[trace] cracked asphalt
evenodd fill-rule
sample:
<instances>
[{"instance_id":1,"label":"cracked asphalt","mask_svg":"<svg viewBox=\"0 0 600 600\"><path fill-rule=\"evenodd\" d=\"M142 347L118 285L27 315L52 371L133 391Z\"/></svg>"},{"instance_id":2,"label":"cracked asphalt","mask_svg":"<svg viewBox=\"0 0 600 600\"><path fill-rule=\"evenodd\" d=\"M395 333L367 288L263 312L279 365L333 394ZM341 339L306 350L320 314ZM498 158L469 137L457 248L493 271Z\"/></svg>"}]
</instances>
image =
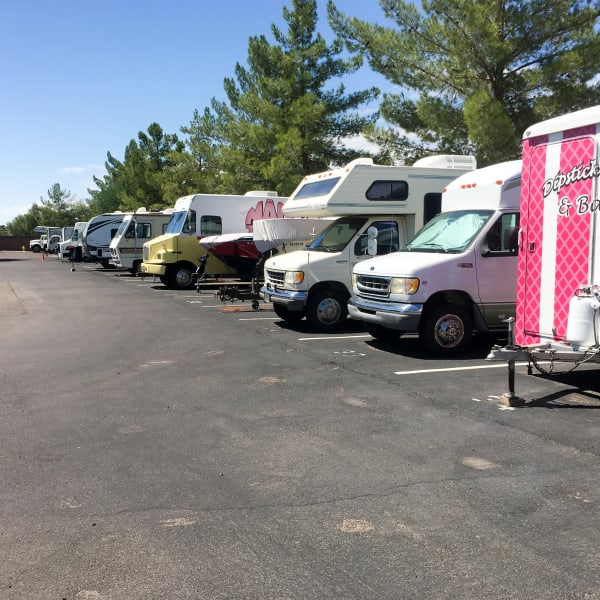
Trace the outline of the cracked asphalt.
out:
<instances>
[{"instance_id":1,"label":"cracked asphalt","mask_svg":"<svg viewBox=\"0 0 600 600\"><path fill-rule=\"evenodd\" d=\"M524 407L508 408L498 400L507 388L507 370L484 360L495 339L477 338L467 356L452 360L429 357L412 335L392 344L373 341L355 322L338 334L321 335L302 325L287 328L266 304L253 311L248 302L224 305L210 292L169 290L157 282L90 265L69 263L22 252L0 252L0 598L9 600L252 599L600 599L600 559L600 379L595 366L548 377L517 368L516 390L526 401Z\"/></svg>"}]
</instances>

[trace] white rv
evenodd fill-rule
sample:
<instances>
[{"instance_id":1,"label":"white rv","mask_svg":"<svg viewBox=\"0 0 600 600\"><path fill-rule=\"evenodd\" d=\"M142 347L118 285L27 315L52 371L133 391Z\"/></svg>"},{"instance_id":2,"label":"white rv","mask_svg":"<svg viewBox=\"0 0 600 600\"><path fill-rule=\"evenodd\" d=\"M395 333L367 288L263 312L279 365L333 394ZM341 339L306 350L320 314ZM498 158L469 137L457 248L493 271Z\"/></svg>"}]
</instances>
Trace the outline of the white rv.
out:
<instances>
[{"instance_id":1,"label":"white rv","mask_svg":"<svg viewBox=\"0 0 600 600\"><path fill-rule=\"evenodd\" d=\"M264 279L261 295L266 302L272 302L275 313L285 321L294 322L305 317L315 329L323 331L335 330L345 323L347 316L347 302L350 295L352 268L358 263L372 256L396 251L425 223L440 211L442 189L458 176L475 168L475 158L468 156L433 156L417 161L413 166L385 166L373 164L372 159L358 159L343 167L305 177L282 208L285 217L338 217L318 234L307 249L274 256L265 262Z\"/></svg>"},{"instance_id":2,"label":"white rv","mask_svg":"<svg viewBox=\"0 0 600 600\"><path fill-rule=\"evenodd\" d=\"M116 267L128 269L133 274L138 273L143 259L143 244L155 237L164 234L172 213L172 209L152 212L142 208L134 212L124 214L122 223L110 243L111 261Z\"/></svg>"},{"instance_id":3,"label":"white rv","mask_svg":"<svg viewBox=\"0 0 600 600\"><path fill-rule=\"evenodd\" d=\"M183 289L193 286L193 275L200 263L200 258L208 252L199 244L199 240L204 237L231 233L252 232L254 220L280 217L283 204L286 198L278 197L277 192L259 191L252 191L242 195L198 194L185 196L177 200L164 235L159 236L144 244L143 253L142 273L158 276L165 285ZM205 266L205 275L235 275L235 270L210 253Z\"/></svg>"},{"instance_id":4,"label":"white rv","mask_svg":"<svg viewBox=\"0 0 600 600\"><path fill-rule=\"evenodd\" d=\"M353 274L353 295L348 304L349 313L354 318L363 321L368 332L379 339L394 339L406 332L416 332L429 350L439 355L458 354L468 346L475 332L506 330L506 319L515 314L517 251L517 238L519 223L519 201L521 185L521 161L509 161L467 173L448 185L442 196L442 212L424 226L400 252L362 262L355 267Z\"/></svg>"},{"instance_id":5,"label":"white rv","mask_svg":"<svg viewBox=\"0 0 600 600\"><path fill-rule=\"evenodd\" d=\"M60 243L57 250L58 258L61 259L71 259L78 261L82 261L82 234L87 224L87 221L77 221L73 227L69 238Z\"/></svg>"},{"instance_id":6,"label":"white rv","mask_svg":"<svg viewBox=\"0 0 600 600\"><path fill-rule=\"evenodd\" d=\"M110 242L115 235L123 220L124 213L120 212L115 212L111 213L106 213L93 217L87 224L82 235L82 242L83 256L84 260L99 261L106 269L110 264Z\"/></svg>"}]
</instances>

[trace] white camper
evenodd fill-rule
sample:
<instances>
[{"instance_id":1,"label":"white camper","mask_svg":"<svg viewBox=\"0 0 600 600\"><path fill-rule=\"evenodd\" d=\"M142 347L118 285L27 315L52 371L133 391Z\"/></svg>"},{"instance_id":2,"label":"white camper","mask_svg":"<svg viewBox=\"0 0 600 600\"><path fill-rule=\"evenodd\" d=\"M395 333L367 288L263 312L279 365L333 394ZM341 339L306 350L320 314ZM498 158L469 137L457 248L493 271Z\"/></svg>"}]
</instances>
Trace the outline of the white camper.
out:
<instances>
[{"instance_id":1,"label":"white camper","mask_svg":"<svg viewBox=\"0 0 600 600\"><path fill-rule=\"evenodd\" d=\"M474 333L503 330L507 328L506 318L515 314L517 251L517 236L519 224L519 200L521 185L521 161L509 161L467 173L449 184L442 195L442 212L424 226L400 252L361 262L353 270L353 295L348 304L349 313L354 318L363 321L368 332L377 339L396 339L406 332L417 332L429 350L439 355L458 354L468 346Z\"/></svg>"},{"instance_id":2,"label":"white camper","mask_svg":"<svg viewBox=\"0 0 600 600\"><path fill-rule=\"evenodd\" d=\"M194 283L193 275L200 264L200 258L208 252L199 244L199 240L207 236L244 232L252 233L254 220L279 217L286 198L279 197L276 192L262 191L250 191L243 195L199 194L185 196L176 201L171 217L164 235L159 236L144 244L143 253L142 273L158 276L165 285L183 289L191 287ZM210 253L204 268L205 275L235 275L235 270Z\"/></svg>"},{"instance_id":3,"label":"white camper","mask_svg":"<svg viewBox=\"0 0 600 600\"><path fill-rule=\"evenodd\" d=\"M274 310L279 317L289 322L297 321L305 317L315 329L323 331L335 330L345 323L347 316L347 302L350 295L352 268L358 263L377 254L386 254L398 250L416 230L440 211L442 189L458 176L475 168L475 158L466 156L433 156L417 161L413 166L385 166L373 164L372 159L358 159L343 167L305 177L283 207L284 217L335 217L306 249L274 256L264 263L264 285L260 291L264 300L273 303Z\"/></svg>"},{"instance_id":4,"label":"white camper","mask_svg":"<svg viewBox=\"0 0 600 600\"><path fill-rule=\"evenodd\" d=\"M173 210L169 209L162 211L148 211L141 207L137 211L124 214L122 223L110 243L111 261L117 268L125 268L134 274L138 273L143 259L143 244L155 237L164 234Z\"/></svg>"},{"instance_id":5,"label":"white camper","mask_svg":"<svg viewBox=\"0 0 600 600\"><path fill-rule=\"evenodd\" d=\"M58 258L61 259L72 259L78 261L82 261L82 235L88 221L77 221L73 227L69 238L60 243L57 250Z\"/></svg>"},{"instance_id":6,"label":"white camper","mask_svg":"<svg viewBox=\"0 0 600 600\"><path fill-rule=\"evenodd\" d=\"M94 217L87 223L82 235L83 260L99 261L106 269L110 264L110 242L115 235L124 217L124 212L105 213Z\"/></svg>"},{"instance_id":7,"label":"white camper","mask_svg":"<svg viewBox=\"0 0 600 600\"><path fill-rule=\"evenodd\" d=\"M551 364L544 369L551 371L554 362L563 361L575 363L600 362L600 201L599 197L600 183L600 105L534 124L525 131L523 138L523 184L521 198L521 223L514 336L506 348L494 348L488 358L508 360L525 359L538 368L545 360Z\"/></svg>"}]
</instances>

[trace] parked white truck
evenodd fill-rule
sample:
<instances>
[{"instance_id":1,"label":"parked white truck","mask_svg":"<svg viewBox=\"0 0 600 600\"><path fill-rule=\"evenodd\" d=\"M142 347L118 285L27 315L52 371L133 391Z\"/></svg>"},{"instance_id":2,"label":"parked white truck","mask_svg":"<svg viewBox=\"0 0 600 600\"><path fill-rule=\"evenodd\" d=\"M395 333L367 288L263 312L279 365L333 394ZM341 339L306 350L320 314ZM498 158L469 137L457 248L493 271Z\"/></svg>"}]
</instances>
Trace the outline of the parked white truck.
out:
<instances>
[{"instance_id":1,"label":"parked white truck","mask_svg":"<svg viewBox=\"0 0 600 600\"><path fill-rule=\"evenodd\" d=\"M475 168L474 156L430 156L410 166L389 166L377 165L369 158L358 159L343 167L305 177L282 208L285 217L338 217L316 236L307 249L274 256L264 263L264 285L260 292L265 302L272 302L275 313L284 321L295 322L305 317L312 327L320 331L332 331L342 326L347 320L347 302L350 296L352 269L356 264L377 254L387 254L398 250L426 222L440 211L442 189L458 176Z\"/></svg>"},{"instance_id":2,"label":"parked white truck","mask_svg":"<svg viewBox=\"0 0 600 600\"><path fill-rule=\"evenodd\" d=\"M148 211L143 207L136 211L124 214L122 223L110 243L111 261L117 268L125 268L134 274L138 273L143 259L143 244L154 238L164 234L173 210L169 209L162 211Z\"/></svg>"},{"instance_id":3,"label":"parked white truck","mask_svg":"<svg viewBox=\"0 0 600 600\"><path fill-rule=\"evenodd\" d=\"M520 190L521 186L521 161L509 161L467 173L449 184L442 195L442 212L424 226L400 252L364 261L355 267L353 273L353 294L348 304L349 313L355 319L362 320L368 332L375 338L396 339L406 332L416 332L429 350L438 355L458 354L470 344L474 332L502 331L507 328L506 318L515 314Z\"/></svg>"},{"instance_id":4,"label":"parked white truck","mask_svg":"<svg viewBox=\"0 0 600 600\"><path fill-rule=\"evenodd\" d=\"M67 259L71 258L79 262L82 258L82 234L87 224L87 221L77 221L73 227L69 238L60 243L57 250L58 258L61 259Z\"/></svg>"}]
</instances>

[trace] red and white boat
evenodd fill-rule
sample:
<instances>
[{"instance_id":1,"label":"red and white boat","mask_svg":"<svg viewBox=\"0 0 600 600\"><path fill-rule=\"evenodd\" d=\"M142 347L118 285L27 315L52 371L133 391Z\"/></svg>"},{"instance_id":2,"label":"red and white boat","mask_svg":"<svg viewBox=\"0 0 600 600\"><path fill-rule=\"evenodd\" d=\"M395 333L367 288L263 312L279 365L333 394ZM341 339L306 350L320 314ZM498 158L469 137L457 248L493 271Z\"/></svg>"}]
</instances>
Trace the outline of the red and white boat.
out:
<instances>
[{"instance_id":1,"label":"red and white boat","mask_svg":"<svg viewBox=\"0 0 600 600\"><path fill-rule=\"evenodd\" d=\"M200 245L227 265L235 270L238 277L242 279L249 279L253 276L257 263L261 256L261 252L254 243L252 233L235 233L210 236L205 237L199 240Z\"/></svg>"}]
</instances>

